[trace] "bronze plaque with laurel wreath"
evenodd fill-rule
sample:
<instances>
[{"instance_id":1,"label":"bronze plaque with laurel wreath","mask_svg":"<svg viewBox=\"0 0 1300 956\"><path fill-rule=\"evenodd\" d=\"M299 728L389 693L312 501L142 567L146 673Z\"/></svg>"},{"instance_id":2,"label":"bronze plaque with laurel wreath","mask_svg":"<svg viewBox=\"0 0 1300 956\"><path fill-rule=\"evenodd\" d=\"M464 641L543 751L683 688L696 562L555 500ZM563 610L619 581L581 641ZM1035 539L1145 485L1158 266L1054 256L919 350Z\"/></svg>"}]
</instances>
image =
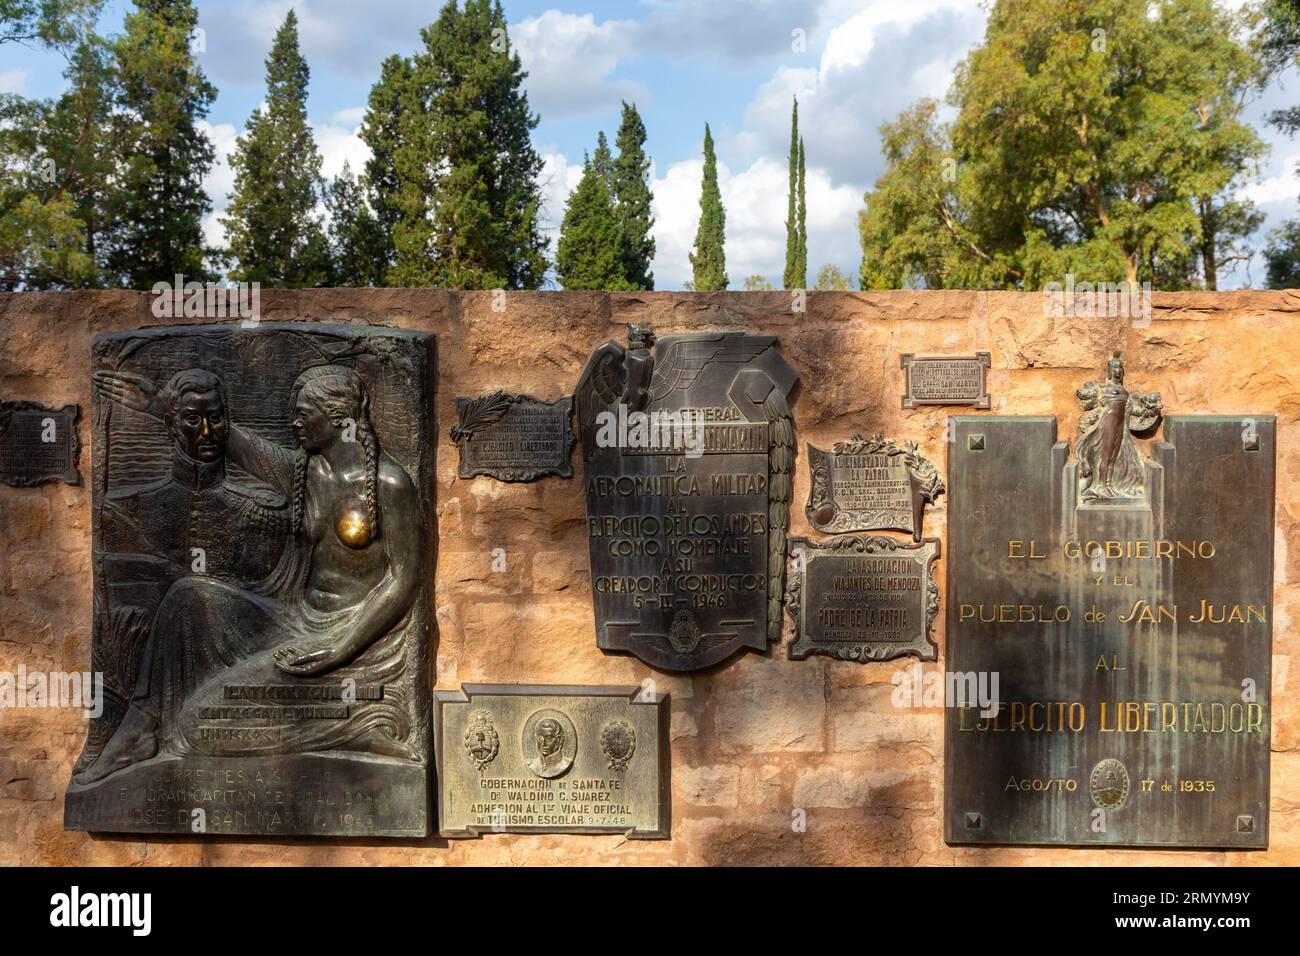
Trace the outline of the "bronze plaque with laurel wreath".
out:
<instances>
[{"instance_id":1,"label":"bronze plaque with laurel wreath","mask_svg":"<svg viewBox=\"0 0 1300 956\"><path fill-rule=\"evenodd\" d=\"M460 452L458 475L462 480L482 475L509 482L528 482L544 476L572 477L571 453L575 440L571 427L573 397L568 396L550 403L530 396L498 391L472 399L457 397L458 422L450 428L450 435Z\"/></svg>"},{"instance_id":2,"label":"bronze plaque with laurel wreath","mask_svg":"<svg viewBox=\"0 0 1300 956\"><path fill-rule=\"evenodd\" d=\"M591 356L576 391L585 473L589 542L598 647L630 652L652 666L674 671L695 671L721 662L743 647L761 651L780 637L786 539L795 453L793 419L788 402L798 377L781 355L775 338L736 332L670 335L656 341L649 327L631 325L628 348L608 341Z\"/></svg>"},{"instance_id":3,"label":"bronze plaque with laurel wreath","mask_svg":"<svg viewBox=\"0 0 1300 956\"><path fill-rule=\"evenodd\" d=\"M66 796L65 827L94 832L421 837L428 834L430 613L433 501L433 336L360 326L260 323L148 329L100 336L94 342L92 412L94 613L91 664L103 676L102 713L94 718Z\"/></svg>"},{"instance_id":4,"label":"bronze plaque with laurel wreath","mask_svg":"<svg viewBox=\"0 0 1300 956\"><path fill-rule=\"evenodd\" d=\"M940 552L940 540L932 537L914 545L890 537L847 535L822 543L799 537L790 539L792 568L785 606L794 623L795 637L788 650L790 659L803 659L814 653L857 662L883 661L910 654L922 660L936 660L936 649L928 635L939 604L939 591L931 570Z\"/></svg>"},{"instance_id":5,"label":"bronze plaque with laurel wreath","mask_svg":"<svg viewBox=\"0 0 1300 956\"><path fill-rule=\"evenodd\" d=\"M921 540L924 508L944 492L944 485L933 464L918 453L915 442L901 443L878 435L867 438L857 434L849 441L837 442L829 452L807 444L811 481L806 516L816 530L829 533L881 530L893 530L911 533L915 542Z\"/></svg>"}]
</instances>

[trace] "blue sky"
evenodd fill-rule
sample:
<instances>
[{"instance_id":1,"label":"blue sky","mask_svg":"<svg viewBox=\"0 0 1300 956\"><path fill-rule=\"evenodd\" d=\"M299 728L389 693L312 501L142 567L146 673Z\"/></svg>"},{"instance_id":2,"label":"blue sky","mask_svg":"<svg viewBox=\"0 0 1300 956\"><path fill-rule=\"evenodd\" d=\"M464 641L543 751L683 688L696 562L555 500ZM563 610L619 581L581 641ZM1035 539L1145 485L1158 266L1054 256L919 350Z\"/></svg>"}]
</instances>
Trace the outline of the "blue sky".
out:
<instances>
[{"instance_id":1,"label":"blue sky","mask_svg":"<svg viewBox=\"0 0 1300 956\"><path fill-rule=\"evenodd\" d=\"M808 160L809 280L827 262L856 277L860 257L855 224L863 193L882 170L877 127L923 95L943 98L954 66L982 37L986 13L978 0L674 0L608 3L505 0L511 39L530 73L526 85L532 107L542 117L533 141L544 157L547 228L554 229L599 129L614 137L622 99L636 102L646 122L656 198L657 288L678 290L691 273L687 257L697 220L703 126L710 122L717 144L727 223L727 263L733 289L755 272L779 285L784 261L784 220L790 97L798 93ZM365 147L354 134L383 57L417 49L420 28L436 18L437 0L216 0L198 4L205 49L198 58L219 92L208 127L221 161L205 183L217 209L207 224L210 239L220 241L219 215L232 181L224 159L263 93L264 59L278 26L291 6L298 11L303 50L312 70L309 113L330 176L348 159L356 169L365 159ZM1258 178L1244 189L1269 216L1265 231L1298 212L1300 144L1263 126L1265 113L1300 98L1300 81L1292 73L1273 83L1247 114L1273 148ZM54 95L62 88L60 57L6 46L0 68L0 89L36 96ZM116 33L130 3L114 0L105 9L100 29ZM1226 285L1264 284L1264 269L1257 258Z\"/></svg>"}]
</instances>

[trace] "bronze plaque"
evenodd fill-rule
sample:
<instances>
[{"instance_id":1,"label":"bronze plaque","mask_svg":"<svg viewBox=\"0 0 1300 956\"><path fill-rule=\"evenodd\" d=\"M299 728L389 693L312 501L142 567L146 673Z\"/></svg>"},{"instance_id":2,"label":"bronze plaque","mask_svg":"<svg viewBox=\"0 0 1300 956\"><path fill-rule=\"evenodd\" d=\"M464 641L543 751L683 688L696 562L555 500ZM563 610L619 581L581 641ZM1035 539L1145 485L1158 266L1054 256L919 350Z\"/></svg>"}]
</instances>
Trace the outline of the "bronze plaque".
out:
<instances>
[{"instance_id":1,"label":"bronze plaque","mask_svg":"<svg viewBox=\"0 0 1300 956\"><path fill-rule=\"evenodd\" d=\"M869 438L856 434L851 441L837 442L830 452L806 445L811 478L806 514L815 530L831 533L878 530L895 530L911 533L915 542L921 539L924 508L944 492L944 485L933 464L917 452L916 443L901 443L878 435Z\"/></svg>"},{"instance_id":2,"label":"bronze plaque","mask_svg":"<svg viewBox=\"0 0 1300 956\"><path fill-rule=\"evenodd\" d=\"M919 544L909 544L889 537L847 535L822 543L798 536L789 542L793 566L785 606L792 619L795 633L787 654L798 661L814 654L861 662L888 660L910 654L922 660L935 660L937 650L928 635L939 605L939 592L931 569L940 552L940 540L932 537Z\"/></svg>"},{"instance_id":3,"label":"bronze plaque","mask_svg":"<svg viewBox=\"0 0 1300 956\"><path fill-rule=\"evenodd\" d=\"M1052 417L955 417L949 460L945 833L948 843L1263 848L1268 843L1271 638L1274 540L1275 419L1271 416L1180 416L1164 419L1163 436L1147 441L1163 414L1159 395L1130 392L1118 355L1100 380L1080 388L1079 436L1072 456Z\"/></svg>"},{"instance_id":4,"label":"bronze plaque","mask_svg":"<svg viewBox=\"0 0 1300 956\"><path fill-rule=\"evenodd\" d=\"M908 409L924 405L968 405L981 409L990 409L990 399L986 385L986 372L991 363L990 352L979 352L970 356L918 356L904 353L900 358L905 377L905 388L901 407Z\"/></svg>"},{"instance_id":5,"label":"bronze plaque","mask_svg":"<svg viewBox=\"0 0 1300 956\"><path fill-rule=\"evenodd\" d=\"M510 394L499 391L473 399L459 396L456 400L459 422L451 427L450 434L460 453L458 474L461 480L483 475L510 482L525 482L549 475L570 478L573 474L570 456L575 440L571 427L573 397L568 396L553 402L542 401L527 395Z\"/></svg>"},{"instance_id":6,"label":"bronze plaque","mask_svg":"<svg viewBox=\"0 0 1300 956\"><path fill-rule=\"evenodd\" d=\"M795 452L793 418L787 401L798 377L781 356L775 337L727 333L669 335L656 342L649 328L632 325L628 349L609 341L592 354L576 393L584 460L590 556L598 647L630 652L656 668L689 672L719 663L741 648L761 650L780 637L785 554Z\"/></svg>"},{"instance_id":7,"label":"bronze plaque","mask_svg":"<svg viewBox=\"0 0 1300 956\"><path fill-rule=\"evenodd\" d=\"M66 796L65 827L97 832L420 837L428 834L431 527L433 511L433 340L430 335L360 326L263 323L252 329L226 324L99 335L93 346L93 670L104 675L104 712L93 721Z\"/></svg>"},{"instance_id":8,"label":"bronze plaque","mask_svg":"<svg viewBox=\"0 0 1300 956\"><path fill-rule=\"evenodd\" d=\"M25 487L60 480L70 485L80 485L78 465L80 452L79 424L80 405L70 404L56 410L31 401L0 401L0 481L11 486Z\"/></svg>"},{"instance_id":9,"label":"bronze plaque","mask_svg":"<svg viewBox=\"0 0 1300 956\"><path fill-rule=\"evenodd\" d=\"M669 711L667 695L647 694L635 686L494 685L466 684L458 691L437 691L437 752L440 835L452 838L478 837L485 833L620 833L634 839L666 839L670 828Z\"/></svg>"}]
</instances>

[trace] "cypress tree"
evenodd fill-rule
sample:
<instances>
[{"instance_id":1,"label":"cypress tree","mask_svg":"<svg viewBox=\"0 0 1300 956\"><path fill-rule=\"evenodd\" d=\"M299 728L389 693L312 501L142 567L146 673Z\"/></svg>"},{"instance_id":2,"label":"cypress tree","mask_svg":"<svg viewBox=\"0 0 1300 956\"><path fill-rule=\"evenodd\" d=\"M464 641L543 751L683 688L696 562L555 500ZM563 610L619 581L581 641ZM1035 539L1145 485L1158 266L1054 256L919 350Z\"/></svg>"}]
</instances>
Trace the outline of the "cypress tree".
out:
<instances>
[{"instance_id":1,"label":"cypress tree","mask_svg":"<svg viewBox=\"0 0 1300 956\"><path fill-rule=\"evenodd\" d=\"M796 281L799 242L797 197L800 179L798 167L798 109L797 98L794 98L792 107L791 134L789 151L788 194L788 210L786 224L786 257L783 281L786 289L801 288L803 283Z\"/></svg>"},{"instance_id":2,"label":"cypress tree","mask_svg":"<svg viewBox=\"0 0 1300 956\"><path fill-rule=\"evenodd\" d=\"M806 175L804 142L800 137L798 149L798 201L797 224L797 252L795 262L795 270L796 288L806 288L808 262L806 212Z\"/></svg>"},{"instance_id":3,"label":"cypress tree","mask_svg":"<svg viewBox=\"0 0 1300 956\"><path fill-rule=\"evenodd\" d=\"M203 218L212 208L202 183L214 160L214 147L197 126L207 115L216 93L191 55L190 36L198 21L192 0L135 0L136 10L126 16L124 33L113 42L118 82L117 120L121 124L123 167L119 175L123 201L119 210L120 240L108 259L110 272L126 285L142 288L180 273L191 279L213 278L205 263Z\"/></svg>"},{"instance_id":4,"label":"cypress tree","mask_svg":"<svg viewBox=\"0 0 1300 956\"><path fill-rule=\"evenodd\" d=\"M396 154L401 141L423 125L423 106L414 88L410 60L393 54L383 62L379 79L370 90L367 112L359 134L371 151L362 177L368 188L373 212L382 236L380 258L375 267L383 284L396 259L394 234L403 215L402 189L405 182L414 188L417 209L424 209L418 188L425 183L431 184L426 171L419 169L407 169L405 177L398 177Z\"/></svg>"},{"instance_id":5,"label":"cypress tree","mask_svg":"<svg viewBox=\"0 0 1300 956\"><path fill-rule=\"evenodd\" d=\"M651 213L653 197L649 182L650 161L643 150L647 132L634 104L622 104L622 119L616 142L618 156L614 163L613 190L616 217L619 223L623 274L631 290L654 290L654 279L651 265L655 252L655 241L651 234L654 221Z\"/></svg>"},{"instance_id":6,"label":"cypress tree","mask_svg":"<svg viewBox=\"0 0 1300 956\"><path fill-rule=\"evenodd\" d=\"M721 291L728 287L728 279L725 268L725 210L722 203L718 184L716 158L710 129L706 123L704 146L704 162L700 205L701 213L695 241L695 249L690 255L693 271L692 288L696 291Z\"/></svg>"},{"instance_id":7,"label":"cypress tree","mask_svg":"<svg viewBox=\"0 0 1300 956\"><path fill-rule=\"evenodd\" d=\"M545 279L547 240L542 233L539 216L541 193L538 178L544 163L529 139L539 119L531 112L522 84L526 76L518 55L509 49L505 17L499 0L449 0L434 23L421 31L425 47L410 62L409 87L398 90L399 114L392 162L397 184L398 210L392 231L395 260L388 281L400 285L428 285L467 289L537 289Z\"/></svg>"},{"instance_id":8,"label":"cypress tree","mask_svg":"<svg viewBox=\"0 0 1300 956\"><path fill-rule=\"evenodd\" d=\"M386 237L382 225L372 210L365 184L353 174L346 160L343 169L326 190L325 201L330 214L329 239L332 284L343 287L383 286L388 265L386 254Z\"/></svg>"},{"instance_id":9,"label":"cypress tree","mask_svg":"<svg viewBox=\"0 0 1300 956\"><path fill-rule=\"evenodd\" d=\"M267 89L265 107L252 113L230 159L236 182L227 215L222 218L236 263L231 278L274 286L309 287L323 284L329 277L328 251L323 226L315 211L323 195L320 158L307 117L306 100L310 69L299 51L297 17L291 8L277 33L266 61Z\"/></svg>"},{"instance_id":10,"label":"cypress tree","mask_svg":"<svg viewBox=\"0 0 1300 956\"><path fill-rule=\"evenodd\" d=\"M557 249L556 263L557 277L565 289L624 290L629 287L623 275L619 241L619 229L608 187L609 152L602 132L596 156L585 160L583 176L567 202Z\"/></svg>"}]
</instances>

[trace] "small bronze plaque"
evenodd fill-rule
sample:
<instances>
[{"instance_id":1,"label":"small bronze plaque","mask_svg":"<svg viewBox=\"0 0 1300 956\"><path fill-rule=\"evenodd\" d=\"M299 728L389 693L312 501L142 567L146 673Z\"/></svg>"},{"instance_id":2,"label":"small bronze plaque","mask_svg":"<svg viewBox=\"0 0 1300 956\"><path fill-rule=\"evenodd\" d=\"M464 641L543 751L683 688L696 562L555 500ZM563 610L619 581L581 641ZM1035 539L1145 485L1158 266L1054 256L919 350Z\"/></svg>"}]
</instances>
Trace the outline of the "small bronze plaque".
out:
<instances>
[{"instance_id":1,"label":"small bronze plaque","mask_svg":"<svg viewBox=\"0 0 1300 956\"><path fill-rule=\"evenodd\" d=\"M631 652L654 668L692 672L721 662L742 648L761 650L780 637L787 534L795 454L794 423L787 399L798 378L780 353L775 337L727 333L669 335L656 342L650 328L632 325L627 349L610 341L596 350L584 371L576 392L584 458L589 545L598 647Z\"/></svg>"},{"instance_id":2,"label":"small bronze plaque","mask_svg":"<svg viewBox=\"0 0 1300 956\"><path fill-rule=\"evenodd\" d=\"M904 353L900 358L905 375L905 388L901 407L908 409L923 405L967 405L982 409L990 409L990 399L986 386L986 372L991 363L990 352L979 352L971 356L918 356Z\"/></svg>"},{"instance_id":3,"label":"small bronze plaque","mask_svg":"<svg viewBox=\"0 0 1300 956\"><path fill-rule=\"evenodd\" d=\"M525 482L549 475L570 478L573 474L570 456L575 440L571 427L572 395L549 403L530 396L498 391L473 399L459 396L456 401L460 421L451 427L450 434L460 450L459 477L465 479L483 475L510 482Z\"/></svg>"},{"instance_id":4,"label":"small bronze plaque","mask_svg":"<svg viewBox=\"0 0 1300 956\"><path fill-rule=\"evenodd\" d=\"M932 537L917 545L882 536L843 536L822 544L805 538L791 538L790 547L794 567L785 605L794 623L795 638L789 648L789 658L799 660L815 653L858 662L881 661L912 654L923 660L936 660L936 649L929 639L929 631L939 605L939 593L931 569L940 552L940 540Z\"/></svg>"},{"instance_id":5,"label":"small bronze plaque","mask_svg":"<svg viewBox=\"0 0 1300 956\"><path fill-rule=\"evenodd\" d=\"M1159 395L1129 389L1121 357L1114 356L1100 378L1082 385L1074 453L1052 417L955 416L950 420L946 630L945 833L948 843L1257 848L1268 846L1276 426L1272 415L1168 416L1159 439L1146 440L1164 415Z\"/></svg>"},{"instance_id":6,"label":"small bronze plaque","mask_svg":"<svg viewBox=\"0 0 1300 956\"><path fill-rule=\"evenodd\" d=\"M460 691L438 691L436 744L440 835L452 838L477 837L485 833L619 833L637 839L666 839L670 832L668 695L646 693L638 686L498 685L465 684Z\"/></svg>"},{"instance_id":7,"label":"small bronze plaque","mask_svg":"<svg viewBox=\"0 0 1300 956\"><path fill-rule=\"evenodd\" d=\"M70 485L80 485L78 465L80 449L79 429L80 405L71 404L57 410L29 401L0 401L0 482L13 486L25 487L60 480Z\"/></svg>"},{"instance_id":8,"label":"small bronze plaque","mask_svg":"<svg viewBox=\"0 0 1300 956\"><path fill-rule=\"evenodd\" d=\"M817 531L832 533L855 531L894 530L912 533L915 542L921 539L923 514L926 503L932 503L945 489L933 463L917 453L915 442L902 444L877 435L869 438L857 435L850 441L836 443L830 453L808 444L807 449L811 478L810 496L806 506L806 516Z\"/></svg>"}]
</instances>

